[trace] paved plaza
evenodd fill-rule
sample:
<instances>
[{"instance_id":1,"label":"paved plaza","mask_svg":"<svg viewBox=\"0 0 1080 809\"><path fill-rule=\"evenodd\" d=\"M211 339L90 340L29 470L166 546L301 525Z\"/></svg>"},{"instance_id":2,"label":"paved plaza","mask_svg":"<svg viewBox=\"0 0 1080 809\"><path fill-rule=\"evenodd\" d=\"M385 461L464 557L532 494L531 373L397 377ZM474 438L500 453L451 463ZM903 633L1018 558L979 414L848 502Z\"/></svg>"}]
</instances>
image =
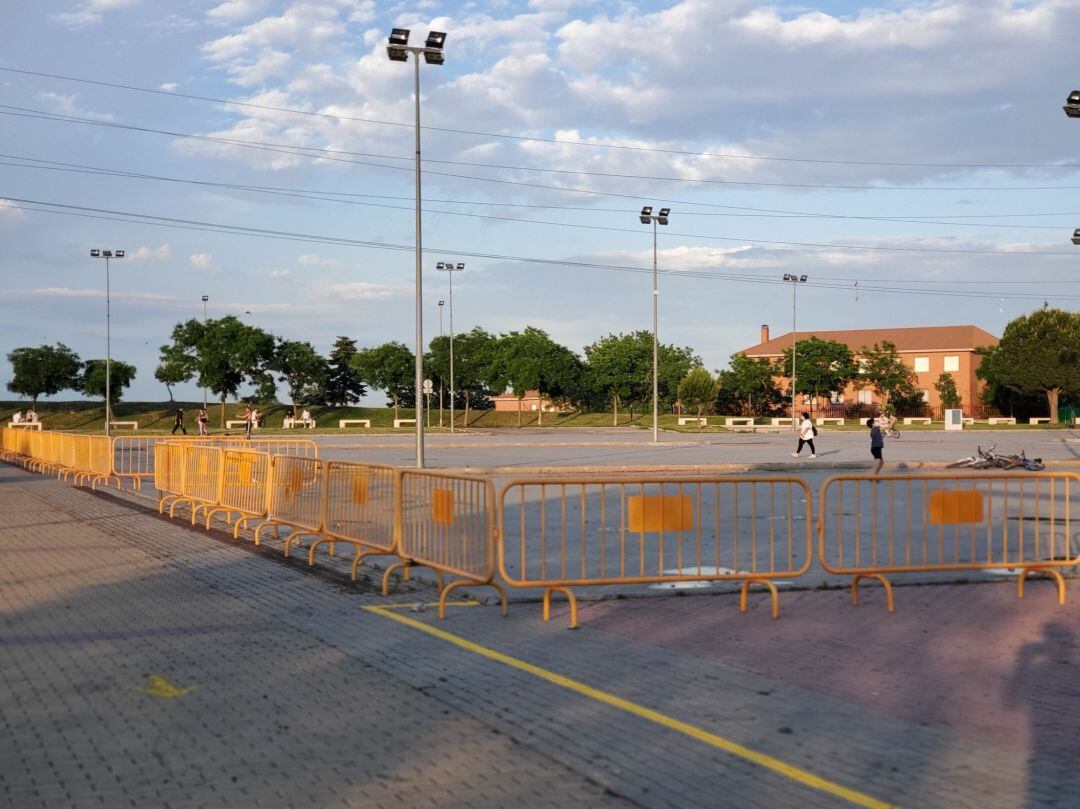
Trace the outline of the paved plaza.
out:
<instances>
[{"instance_id":1,"label":"paved plaza","mask_svg":"<svg viewBox=\"0 0 1080 809\"><path fill-rule=\"evenodd\" d=\"M415 578L385 598L374 594L378 570L349 584L346 559L285 560L275 539L260 547L159 517L146 497L92 492L0 463L0 712L6 744L0 753L0 805L16 807L96 806L425 807L693 807L748 806L1062 807L1074 805L1080 786L1075 730L1080 709L1077 593L1059 607L1051 584L1033 580L1021 602L1012 582L897 587L897 612L886 613L880 589L868 588L858 609L843 588L783 591L781 619L772 621L763 595L742 615L732 593L668 595L583 602L580 630L568 631L563 607L545 624L536 603L516 601L505 619L496 608L458 600L441 622L429 606L435 591ZM554 454L646 453L654 447L546 447ZM1054 433L1043 439L1066 460L1071 434ZM479 458L505 457L502 447L476 448ZM719 451L710 443L685 446L682 453ZM446 448L455 463L472 449Z\"/></svg>"}]
</instances>

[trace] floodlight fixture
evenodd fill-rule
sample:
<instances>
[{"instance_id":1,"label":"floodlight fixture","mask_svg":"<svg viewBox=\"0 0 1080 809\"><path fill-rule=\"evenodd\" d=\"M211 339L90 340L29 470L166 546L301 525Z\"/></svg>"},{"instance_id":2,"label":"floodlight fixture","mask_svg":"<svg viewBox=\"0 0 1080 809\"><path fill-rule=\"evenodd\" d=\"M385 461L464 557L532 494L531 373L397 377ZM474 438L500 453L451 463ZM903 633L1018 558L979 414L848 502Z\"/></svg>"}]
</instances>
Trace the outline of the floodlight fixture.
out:
<instances>
[{"instance_id":1,"label":"floodlight fixture","mask_svg":"<svg viewBox=\"0 0 1080 809\"><path fill-rule=\"evenodd\" d=\"M116 250L114 256L117 258L123 258L125 255L125 251L123 250Z\"/></svg>"},{"instance_id":2,"label":"floodlight fixture","mask_svg":"<svg viewBox=\"0 0 1080 809\"><path fill-rule=\"evenodd\" d=\"M102 255L101 250L99 249L91 249L90 252L90 256L93 257L101 257Z\"/></svg>"},{"instance_id":3,"label":"floodlight fixture","mask_svg":"<svg viewBox=\"0 0 1080 809\"><path fill-rule=\"evenodd\" d=\"M801 283L805 283L809 277L805 274L804 274L800 276L799 280Z\"/></svg>"},{"instance_id":4,"label":"floodlight fixture","mask_svg":"<svg viewBox=\"0 0 1080 809\"><path fill-rule=\"evenodd\" d=\"M206 303L209 299L209 295L202 295L201 298L202 302Z\"/></svg>"},{"instance_id":5,"label":"floodlight fixture","mask_svg":"<svg viewBox=\"0 0 1080 809\"><path fill-rule=\"evenodd\" d=\"M1072 244L1080 246L1080 228L1075 230L1071 238Z\"/></svg>"},{"instance_id":6,"label":"floodlight fixture","mask_svg":"<svg viewBox=\"0 0 1080 809\"><path fill-rule=\"evenodd\" d=\"M393 28L391 34L388 39L387 53L390 60L405 62L408 58L408 52L406 49L410 33L408 29Z\"/></svg>"},{"instance_id":7,"label":"floodlight fixture","mask_svg":"<svg viewBox=\"0 0 1080 809\"><path fill-rule=\"evenodd\" d=\"M466 265L462 262L458 262L460 263L457 263L456 268L458 270L464 270Z\"/></svg>"},{"instance_id":8,"label":"floodlight fixture","mask_svg":"<svg viewBox=\"0 0 1080 809\"><path fill-rule=\"evenodd\" d=\"M652 208L651 206L644 206L642 209L639 217L642 224L648 224L651 222Z\"/></svg>"},{"instance_id":9,"label":"floodlight fixture","mask_svg":"<svg viewBox=\"0 0 1080 809\"><path fill-rule=\"evenodd\" d=\"M446 36L445 32L430 31L425 44L424 56L426 63L434 65L440 65L444 64L444 59L443 48Z\"/></svg>"},{"instance_id":10,"label":"floodlight fixture","mask_svg":"<svg viewBox=\"0 0 1080 809\"><path fill-rule=\"evenodd\" d=\"M670 208L661 208L658 214L657 222L661 225L667 225L669 221Z\"/></svg>"},{"instance_id":11,"label":"floodlight fixture","mask_svg":"<svg viewBox=\"0 0 1080 809\"><path fill-rule=\"evenodd\" d=\"M1067 116L1073 118L1080 118L1080 90L1074 90L1069 95L1063 108Z\"/></svg>"}]
</instances>

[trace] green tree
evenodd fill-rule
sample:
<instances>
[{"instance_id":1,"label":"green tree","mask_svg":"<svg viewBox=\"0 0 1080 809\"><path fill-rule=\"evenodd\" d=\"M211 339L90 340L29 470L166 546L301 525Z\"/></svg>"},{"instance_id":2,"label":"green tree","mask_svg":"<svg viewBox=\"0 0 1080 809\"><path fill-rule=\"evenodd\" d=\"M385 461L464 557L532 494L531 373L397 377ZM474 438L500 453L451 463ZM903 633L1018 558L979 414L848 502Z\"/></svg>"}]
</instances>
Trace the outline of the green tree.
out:
<instances>
[{"instance_id":1,"label":"green tree","mask_svg":"<svg viewBox=\"0 0 1080 809\"><path fill-rule=\"evenodd\" d=\"M998 385L1023 395L1040 394L1045 396L1052 422L1057 423L1060 397L1080 391L1080 315L1058 309L1044 308L1012 320L1006 327L997 347L980 349L982 360L976 374L993 385Z\"/></svg>"},{"instance_id":2,"label":"green tree","mask_svg":"<svg viewBox=\"0 0 1080 809\"><path fill-rule=\"evenodd\" d=\"M703 367L695 367L689 372L678 386L678 399L684 406L697 408L697 416L701 416L705 408L711 406L715 401L718 389L717 382L709 372Z\"/></svg>"},{"instance_id":3,"label":"green tree","mask_svg":"<svg viewBox=\"0 0 1080 809\"><path fill-rule=\"evenodd\" d=\"M385 391L390 399L388 403L394 410L394 418L398 419L399 407L415 404L415 356L407 346L399 342L388 342L379 346L360 350L352 358L353 367L364 382L373 388Z\"/></svg>"},{"instance_id":4,"label":"green tree","mask_svg":"<svg viewBox=\"0 0 1080 809\"><path fill-rule=\"evenodd\" d=\"M902 360L894 343L886 340L881 343L859 349L860 358L856 381L869 384L881 399L885 410L895 400L909 400L918 394L917 385L917 378L912 370Z\"/></svg>"},{"instance_id":5,"label":"green tree","mask_svg":"<svg viewBox=\"0 0 1080 809\"><path fill-rule=\"evenodd\" d=\"M330 372L330 365L315 349L310 342L282 340L278 343L271 367L278 375L278 380L285 383L289 391L290 402L295 413L298 404L310 404L320 399L321 395L325 390Z\"/></svg>"},{"instance_id":6,"label":"green tree","mask_svg":"<svg viewBox=\"0 0 1080 809\"><path fill-rule=\"evenodd\" d=\"M345 336L339 336L334 343L329 356L329 366L323 392L320 397L325 403L334 406L342 406L356 403L365 395L366 391L363 381L351 362L357 351L355 341Z\"/></svg>"},{"instance_id":7,"label":"green tree","mask_svg":"<svg viewBox=\"0 0 1080 809\"><path fill-rule=\"evenodd\" d=\"M90 397L105 399L106 391L106 359L95 359L86 362L80 382L80 390ZM121 400L123 391L130 386L136 375L136 366L113 358L109 364L109 383L110 405L114 406Z\"/></svg>"},{"instance_id":8,"label":"green tree","mask_svg":"<svg viewBox=\"0 0 1080 809\"><path fill-rule=\"evenodd\" d=\"M264 397L273 381L269 371L275 355L275 339L263 330L246 324L231 315L223 318L204 322L193 319L175 326L171 335L172 343L161 347L161 362L165 364L174 363L197 379L199 386L207 388L219 397L221 407L220 420L224 428L226 399L230 396L236 397L242 384L246 381L260 389L260 397Z\"/></svg>"},{"instance_id":9,"label":"green tree","mask_svg":"<svg viewBox=\"0 0 1080 809\"><path fill-rule=\"evenodd\" d=\"M739 414L749 416L768 415L784 403L783 393L776 383L776 366L766 358L752 358L738 353L732 355L729 361L730 368L720 372L718 379L719 387L718 402L730 403L739 409Z\"/></svg>"},{"instance_id":10,"label":"green tree","mask_svg":"<svg viewBox=\"0 0 1080 809\"><path fill-rule=\"evenodd\" d=\"M943 408L948 409L960 408L962 400L957 388L955 380L953 376L946 372L942 372L934 385L938 393Z\"/></svg>"},{"instance_id":11,"label":"green tree","mask_svg":"<svg viewBox=\"0 0 1080 809\"><path fill-rule=\"evenodd\" d=\"M58 343L54 346L24 347L16 348L6 356L13 369L12 379L7 385L8 390L21 396L30 397L35 408L39 397L43 395L53 395L67 389L79 390L82 364L77 354L64 344Z\"/></svg>"},{"instance_id":12,"label":"green tree","mask_svg":"<svg viewBox=\"0 0 1080 809\"><path fill-rule=\"evenodd\" d=\"M546 398L554 401L567 400L580 383L582 363L574 352L552 340L545 331L528 325L522 332L512 331L499 337L497 352L498 375L519 399L518 426L521 426L521 401L526 391L536 389L541 399L541 405L538 409L538 424L542 424L542 401Z\"/></svg>"},{"instance_id":13,"label":"green tree","mask_svg":"<svg viewBox=\"0 0 1080 809\"><path fill-rule=\"evenodd\" d=\"M180 363L164 360L156 367L154 375L156 380L162 383L166 386L170 399L170 403L174 402L172 387L177 384L180 384L188 381L192 378L193 374Z\"/></svg>"},{"instance_id":14,"label":"green tree","mask_svg":"<svg viewBox=\"0 0 1080 809\"><path fill-rule=\"evenodd\" d=\"M489 409L493 406L489 397L502 390L497 390L500 372L498 365L498 338L478 326L469 331L456 334L454 338L454 389L451 393L455 408L464 410L464 424L468 425L470 409ZM443 336L432 339L426 363L433 381L449 392L450 376L449 336Z\"/></svg>"},{"instance_id":15,"label":"green tree","mask_svg":"<svg viewBox=\"0 0 1080 809\"><path fill-rule=\"evenodd\" d=\"M849 382L857 376L858 369L851 351L844 343L811 337L804 340L799 340L796 345L795 368L796 373L794 389L796 394L810 395L815 397L843 390ZM783 374L790 380L792 376L792 348L786 348L782 362Z\"/></svg>"}]
</instances>

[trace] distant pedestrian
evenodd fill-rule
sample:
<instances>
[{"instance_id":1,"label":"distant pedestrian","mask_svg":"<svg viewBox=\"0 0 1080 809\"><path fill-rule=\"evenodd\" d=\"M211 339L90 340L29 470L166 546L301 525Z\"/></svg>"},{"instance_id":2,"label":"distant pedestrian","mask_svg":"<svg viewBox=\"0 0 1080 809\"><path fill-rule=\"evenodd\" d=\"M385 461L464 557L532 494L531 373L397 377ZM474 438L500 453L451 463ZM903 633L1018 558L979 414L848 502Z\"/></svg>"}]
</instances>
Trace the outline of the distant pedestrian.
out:
<instances>
[{"instance_id":1,"label":"distant pedestrian","mask_svg":"<svg viewBox=\"0 0 1080 809\"><path fill-rule=\"evenodd\" d=\"M799 457L804 445L808 445L811 452L810 458L813 459L817 457L814 442L814 438L817 434L817 430L810 418L809 413L803 412L801 415L802 419L799 426L799 437L797 451L790 453L794 457Z\"/></svg>"},{"instance_id":2,"label":"distant pedestrian","mask_svg":"<svg viewBox=\"0 0 1080 809\"><path fill-rule=\"evenodd\" d=\"M174 425L171 432L174 435L178 429L186 436L187 434L183 421L185 410L182 408L177 408L175 415Z\"/></svg>"},{"instance_id":3,"label":"distant pedestrian","mask_svg":"<svg viewBox=\"0 0 1080 809\"><path fill-rule=\"evenodd\" d=\"M870 431L870 444L871 454L875 461L873 470L873 474L879 474L883 466L883 451L884 441L881 429L877 424L873 417L867 419L866 424Z\"/></svg>"},{"instance_id":4,"label":"distant pedestrian","mask_svg":"<svg viewBox=\"0 0 1080 809\"><path fill-rule=\"evenodd\" d=\"M251 437L252 426L253 418L253 411L250 405L245 407L243 415L243 419L245 423L245 437L250 440Z\"/></svg>"},{"instance_id":5,"label":"distant pedestrian","mask_svg":"<svg viewBox=\"0 0 1080 809\"><path fill-rule=\"evenodd\" d=\"M197 418L198 427L200 436L204 436L208 435L207 425L208 427L208 415L205 408L200 408Z\"/></svg>"}]
</instances>

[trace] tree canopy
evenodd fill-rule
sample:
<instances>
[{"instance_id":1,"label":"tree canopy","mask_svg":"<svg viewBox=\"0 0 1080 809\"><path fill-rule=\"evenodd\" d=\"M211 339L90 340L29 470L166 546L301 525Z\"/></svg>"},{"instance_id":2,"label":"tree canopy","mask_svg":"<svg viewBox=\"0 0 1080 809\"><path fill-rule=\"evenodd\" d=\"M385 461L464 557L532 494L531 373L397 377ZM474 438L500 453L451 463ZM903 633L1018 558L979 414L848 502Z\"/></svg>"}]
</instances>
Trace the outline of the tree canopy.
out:
<instances>
[{"instance_id":1,"label":"tree canopy","mask_svg":"<svg viewBox=\"0 0 1080 809\"><path fill-rule=\"evenodd\" d=\"M375 347L360 350L352 357L352 364L361 379L373 388L385 391L390 400L388 405L393 407L397 420L399 406L413 406L415 402L415 354L403 343L392 341Z\"/></svg>"},{"instance_id":2,"label":"tree canopy","mask_svg":"<svg viewBox=\"0 0 1080 809\"><path fill-rule=\"evenodd\" d=\"M795 392L816 397L843 390L849 382L857 376L858 369L851 351L845 344L835 341L811 337L797 342L795 348ZM786 348L782 362L783 374L790 380L792 376L792 348Z\"/></svg>"},{"instance_id":3,"label":"tree canopy","mask_svg":"<svg viewBox=\"0 0 1080 809\"><path fill-rule=\"evenodd\" d=\"M324 394L330 370L329 363L315 349L311 343L304 341L294 341L282 340L276 347L271 367L278 375L279 381L285 382L289 391L290 402L295 410L297 405L306 405L319 402Z\"/></svg>"},{"instance_id":4,"label":"tree canopy","mask_svg":"<svg viewBox=\"0 0 1080 809\"><path fill-rule=\"evenodd\" d=\"M738 353L732 355L729 361L729 369L720 372L718 378L718 406L726 408L737 408L739 415L750 416L760 416L769 415L784 405L784 395L775 382L776 368L767 358L752 358Z\"/></svg>"},{"instance_id":5,"label":"tree canopy","mask_svg":"<svg viewBox=\"0 0 1080 809\"><path fill-rule=\"evenodd\" d=\"M715 401L717 392L717 382L705 368L699 366L690 370L678 387L678 397L683 406L689 408L695 408L697 415L701 416L705 409L712 406Z\"/></svg>"},{"instance_id":6,"label":"tree canopy","mask_svg":"<svg viewBox=\"0 0 1080 809\"><path fill-rule=\"evenodd\" d=\"M88 396L96 398L104 398L106 394L106 359L94 359L86 362L80 381L80 390ZM136 375L136 366L116 359L111 359L108 370L110 404L114 405L121 400L123 391L130 386Z\"/></svg>"},{"instance_id":7,"label":"tree canopy","mask_svg":"<svg viewBox=\"0 0 1080 809\"><path fill-rule=\"evenodd\" d=\"M913 370L904 363L897 350L895 344L889 341L861 348L856 382L869 384L881 399L886 409L890 402L909 400L918 394L916 377Z\"/></svg>"},{"instance_id":8,"label":"tree canopy","mask_svg":"<svg viewBox=\"0 0 1080 809\"><path fill-rule=\"evenodd\" d=\"M362 379L351 362L357 351L356 342L348 337L339 336L333 345L328 358L328 369L321 398L327 403L334 406L342 406L356 403L365 395L366 389Z\"/></svg>"},{"instance_id":9,"label":"tree canopy","mask_svg":"<svg viewBox=\"0 0 1080 809\"><path fill-rule=\"evenodd\" d=\"M24 347L16 348L6 356L13 369L13 378L7 385L8 390L19 395L31 398L35 407L41 395L54 395L64 390L79 390L82 363L78 355L62 342L54 346Z\"/></svg>"},{"instance_id":10,"label":"tree canopy","mask_svg":"<svg viewBox=\"0 0 1080 809\"><path fill-rule=\"evenodd\" d=\"M580 359L569 349L553 341L545 331L529 326L520 332L512 331L499 337L496 352L497 370L494 375L501 379L519 399L529 390L538 390L541 399L547 398L555 401L571 397L579 386L582 367ZM542 424L542 405L538 410L538 421ZM518 416L519 426L521 416L519 407Z\"/></svg>"}]
</instances>

